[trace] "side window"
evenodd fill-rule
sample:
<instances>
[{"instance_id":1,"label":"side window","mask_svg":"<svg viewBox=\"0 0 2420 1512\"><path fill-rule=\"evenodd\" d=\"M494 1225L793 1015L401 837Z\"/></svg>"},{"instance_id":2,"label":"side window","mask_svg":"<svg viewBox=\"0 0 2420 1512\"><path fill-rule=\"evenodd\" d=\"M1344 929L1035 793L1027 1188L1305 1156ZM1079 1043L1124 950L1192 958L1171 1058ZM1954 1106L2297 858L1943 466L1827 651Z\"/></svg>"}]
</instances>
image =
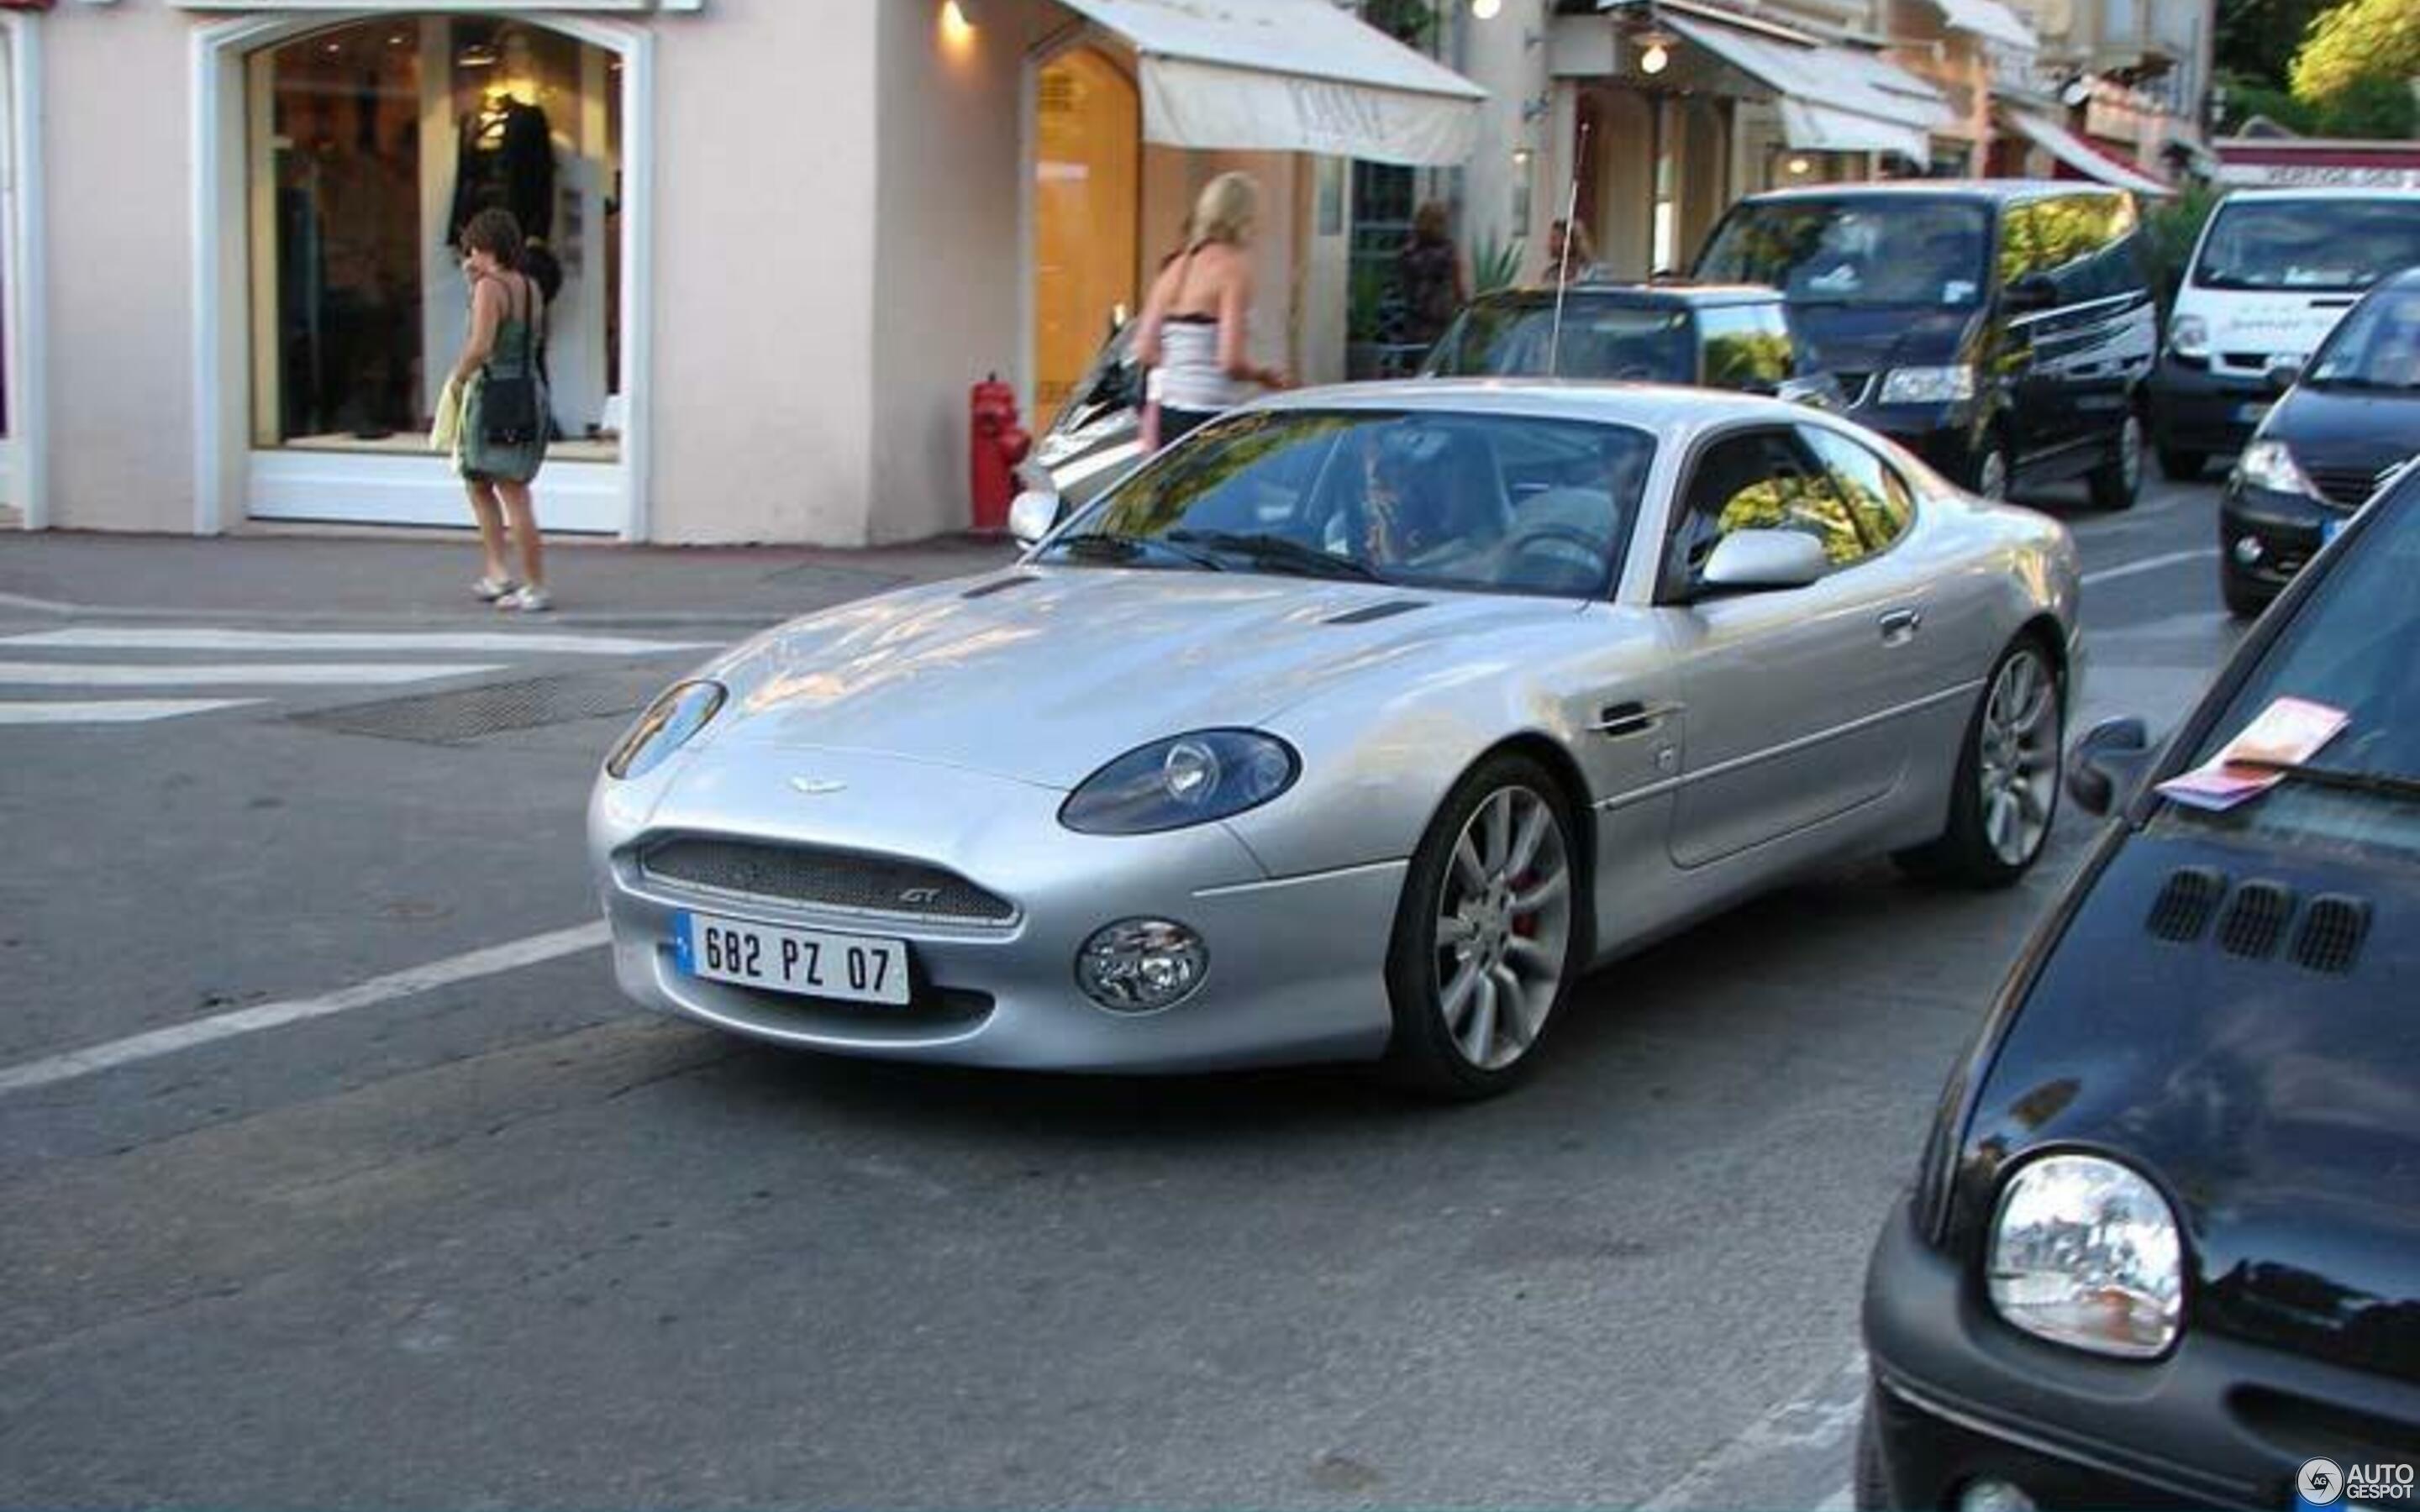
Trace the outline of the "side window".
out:
<instances>
[{"instance_id":1,"label":"side window","mask_svg":"<svg viewBox=\"0 0 2420 1512\"><path fill-rule=\"evenodd\" d=\"M1723 537L1739 530L1793 530L1815 537L1836 567L1856 562L1877 548L1869 546L1854 516L1829 486L1823 469L1792 428L1777 428L1728 436L1710 445L1698 460L1677 521L1668 563L1671 578L1692 584Z\"/></svg>"},{"instance_id":2,"label":"side window","mask_svg":"<svg viewBox=\"0 0 2420 1512\"><path fill-rule=\"evenodd\" d=\"M1828 483L1844 506L1861 548L1860 556L1875 554L1894 544L1914 520L1914 497L1901 477L1881 456L1857 441L1827 430L1808 426L1800 428L1803 437L1821 462Z\"/></svg>"},{"instance_id":3,"label":"side window","mask_svg":"<svg viewBox=\"0 0 2420 1512\"><path fill-rule=\"evenodd\" d=\"M1793 353L1787 328L1779 322L1779 306L1750 305L1704 307L1697 313L1704 356L1704 382L1710 387L1770 392L1793 375Z\"/></svg>"},{"instance_id":4,"label":"side window","mask_svg":"<svg viewBox=\"0 0 2420 1512\"><path fill-rule=\"evenodd\" d=\"M2132 205L2123 194L2095 193L2066 195L2010 207L2004 217L2001 254L2002 285L2037 273L2050 277L2063 302L2077 302L2124 293L2129 285L2123 261L2131 255L2121 243L2133 227Z\"/></svg>"}]
</instances>

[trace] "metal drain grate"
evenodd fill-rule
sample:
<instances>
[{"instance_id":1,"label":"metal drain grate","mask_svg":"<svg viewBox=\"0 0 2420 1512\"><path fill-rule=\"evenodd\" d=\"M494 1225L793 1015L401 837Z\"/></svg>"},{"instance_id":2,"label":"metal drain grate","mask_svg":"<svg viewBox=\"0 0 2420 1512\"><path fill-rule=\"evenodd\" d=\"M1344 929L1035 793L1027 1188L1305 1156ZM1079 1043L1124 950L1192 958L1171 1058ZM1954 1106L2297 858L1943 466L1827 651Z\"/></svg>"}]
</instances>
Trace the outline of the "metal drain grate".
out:
<instances>
[{"instance_id":1,"label":"metal drain grate","mask_svg":"<svg viewBox=\"0 0 2420 1512\"><path fill-rule=\"evenodd\" d=\"M460 744L491 735L608 717L635 715L667 680L659 671L633 671L568 673L438 693L403 697L291 715L291 722L324 731L430 744Z\"/></svg>"}]
</instances>

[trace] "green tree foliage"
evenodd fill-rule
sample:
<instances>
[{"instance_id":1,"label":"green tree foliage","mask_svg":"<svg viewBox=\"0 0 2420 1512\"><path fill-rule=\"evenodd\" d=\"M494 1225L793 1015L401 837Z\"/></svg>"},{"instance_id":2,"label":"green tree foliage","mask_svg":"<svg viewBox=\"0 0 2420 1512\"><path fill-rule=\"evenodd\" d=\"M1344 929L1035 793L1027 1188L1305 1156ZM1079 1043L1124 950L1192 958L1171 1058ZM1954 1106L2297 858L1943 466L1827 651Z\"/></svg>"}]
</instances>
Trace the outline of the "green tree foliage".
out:
<instances>
[{"instance_id":1,"label":"green tree foliage","mask_svg":"<svg viewBox=\"0 0 2420 1512\"><path fill-rule=\"evenodd\" d=\"M2267 86L2283 91L2292 59L2312 22L2342 0L2218 0L2214 41L2216 69L2246 85ZM2292 125L2273 110L2260 110L2284 124Z\"/></svg>"},{"instance_id":2,"label":"green tree foliage","mask_svg":"<svg viewBox=\"0 0 2420 1512\"><path fill-rule=\"evenodd\" d=\"M2149 271L2163 316L2173 304L2195 244L2219 196L2211 186L2195 183L2175 196L2148 208L2143 219L2143 241Z\"/></svg>"},{"instance_id":3,"label":"green tree foliage","mask_svg":"<svg viewBox=\"0 0 2420 1512\"><path fill-rule=\"evenodd\" d=\"M2374 125L2384 122L2392 108L2384 103L2381 83L2405 92L2404 131L2410 131L2409 95L2405 81L2420 75L2420 7L2412 0L2349 0L2315 19L2291 64L2290 82L2297 99L2342 113L2358 108L2362 121Z\"/></svg>"}]
</instances>

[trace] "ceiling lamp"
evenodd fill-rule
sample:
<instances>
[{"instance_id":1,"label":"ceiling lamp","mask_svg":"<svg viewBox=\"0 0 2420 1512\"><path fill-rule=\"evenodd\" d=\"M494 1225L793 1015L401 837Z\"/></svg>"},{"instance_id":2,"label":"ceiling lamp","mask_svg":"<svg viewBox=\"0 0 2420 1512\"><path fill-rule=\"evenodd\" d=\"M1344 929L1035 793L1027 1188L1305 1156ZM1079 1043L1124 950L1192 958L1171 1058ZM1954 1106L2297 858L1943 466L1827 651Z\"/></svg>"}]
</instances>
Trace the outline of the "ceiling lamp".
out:
<instances>
[{"instance_id":1,"label":"ceiling lamp","mask_svg":"<svg viewBox=\"0 0 2420 1512\"><path fill-rule=\"evenodd\" d=\"M1635 34L1632 39L1633 45L1637 49L1637 64L1641 72L1652 76L1662 74L1669 66L1672 48L1677 45L1677 38L1655 27L1651 26Z\"/></svg>"}]
</instances>

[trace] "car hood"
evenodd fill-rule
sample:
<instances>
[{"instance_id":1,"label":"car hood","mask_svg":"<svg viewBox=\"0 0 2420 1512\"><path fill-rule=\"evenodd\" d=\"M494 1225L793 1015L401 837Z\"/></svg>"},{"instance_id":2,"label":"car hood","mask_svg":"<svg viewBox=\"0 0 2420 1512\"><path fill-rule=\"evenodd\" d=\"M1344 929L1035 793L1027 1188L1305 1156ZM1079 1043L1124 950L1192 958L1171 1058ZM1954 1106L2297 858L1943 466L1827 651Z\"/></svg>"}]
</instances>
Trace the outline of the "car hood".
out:
<instances>
[{"instance_id":1,"label":"car hood","mask_svg":"<svg viewBox=\"0 0 2420 1512\"><path fill-rule=\"evenodd\" d=\"M1977 1101L1960 1184L1963 1222L1987 1223L2001 1170L2027 1151L2056 1146L2097 1148L2134 1163L2177 1202L2193 1262L2188 1324L2380 1372L2420 1381L2420 1037L2412 1032L2410 981L2420 977L2420 886L2409 862L2378 863L2353 855L2256 848L2164 819L2126 841L2096 880L2011 1025ZM2230 910L2256 882L2286 888L2295 903L2273 949L2257 957L2229 950ZM2334 897L2367 909L2367 933L2341 970L2304 949L2313 900ZM2179 918L2171 880L2201 870L2224 878L2228 890L2195 938L2176 943L2154 933L2155 920Z\"/></svg>"},{"instance_id":2,"label":"car hood","mask_svg":"<svg viewBox=\"0 0 2420 1512\"><path fill-rule=\"evenodd\" d=\"M1833 373L1872 374L1899 366L1949 365L1958 362L1976 313L1974 309L1896 305L1869 307L1792 302L1791 316L1812 352L1811 366Z\"/></svg>"},{"instance_id":3,"label":"car hood","mask_svg":"<svg viewBox=\"0 0 2420 1512\"><path fill-rule=\"evenodd\" d=\"M980 579L929 585L856 602L781 626L738 649L713 671L734 695L714 742L876 751L1069 789L1116 756L1154 740L1205 728L1256 725L1330 682L1388 660L1433 664L1494 629L1577 614L1577 600L1438 592L1259 574L1028 566Z\"/></svg>"},{"instance_id":4,"label":"car hood","mask_svg":"<svg viewBox=\"0 0 2420 1512\"><path fill-rule=\"evenodd\" d=\"M2332 471L2362 471L2381 474L2420 451L2420 394L2388 394L2302 385L2294 387L2261 424L2260 438L2286 443L2301 466Z\"/></svg>"}]
</instances>

